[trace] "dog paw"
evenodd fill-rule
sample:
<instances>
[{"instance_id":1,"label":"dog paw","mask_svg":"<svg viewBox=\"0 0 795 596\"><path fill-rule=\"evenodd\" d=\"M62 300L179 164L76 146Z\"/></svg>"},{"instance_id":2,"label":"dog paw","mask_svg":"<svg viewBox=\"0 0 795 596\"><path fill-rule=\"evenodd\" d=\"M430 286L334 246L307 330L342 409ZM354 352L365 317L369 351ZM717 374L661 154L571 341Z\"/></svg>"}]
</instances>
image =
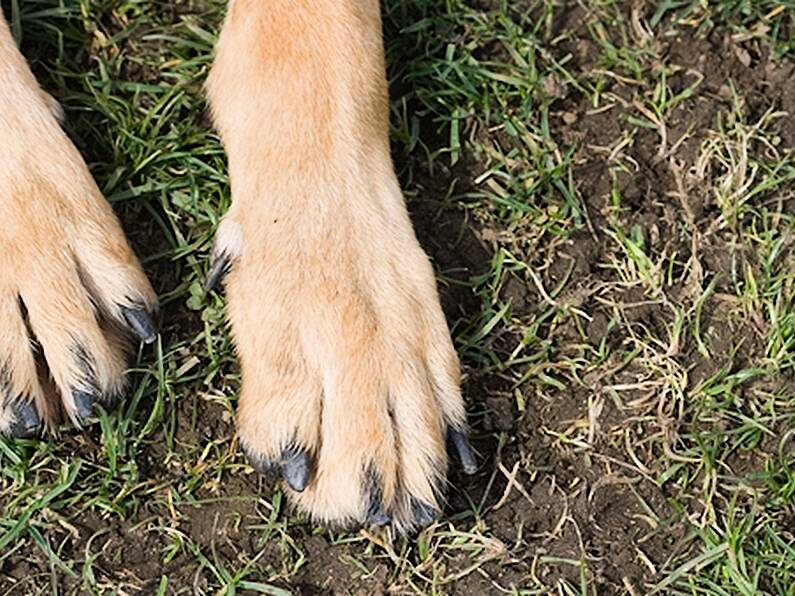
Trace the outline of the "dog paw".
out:
<instances>
[{"instance_id":1,"label":"dog paw","mask_svg":"<svg viewBox=\"0 0 795 596\"><path fill-rule=\"evenodd\" d=\"M231 3L207 85L214 121L228 153L233 202L217 233L209 283L225 276L229 317L242 369L242 385L238 411L239 437L253 464L260 470L279 470L291 500L315 519L333 525L380 524L406 531L431 523L440 510L448 462L447 443L451 444L469 473L476 465L464 435L465 417L459 386L459 365L439 302L433 269L415 237L389 155L388 106L378 3L274 5L243 0Z\"/></svg>"},{"instance_id":2,"label":"dog paw","mask_svg":"<svg viewBox=\"0 0 795 596\"><path fill-rule=\"evenodd\" d=\"M13 437L29 437L57 423L64 415L78 426L94 416L97 406L111 407L123 392L129 330L146 343L155 339L153 315L158 300L126 241L110 205L101 194L79 154L60 127L50 106L31 78L20 77L5 85L16 84L14 94L0 96L0 145L5 149L0 167L0 335L0 433Z\"/></svg>"},{"instance_id":3,"label":"dog paw","mask_svg":"<svg viewBox=\"0 0 795 596\"><path fill-rule=\"evenodd\" d=\"M405 532L430 523L439 513L448 460L447 446L457 453L465 471L473 473L477 464L465 436L464 410L459 388L459 365L438 299L432 267L417 242L407 217L388 226L358 227L344 214L336 214L324 229L304 230L306 215L297 212L264 218L249 212L243 215L234 204L218 231L209 283L214 283L225 273L228 312L241 364L243 381L238 414L240 440L254 467L261 471L278 470L293 502L317 520L334 525L389 524Z\"/></svg>"}]
</instances>

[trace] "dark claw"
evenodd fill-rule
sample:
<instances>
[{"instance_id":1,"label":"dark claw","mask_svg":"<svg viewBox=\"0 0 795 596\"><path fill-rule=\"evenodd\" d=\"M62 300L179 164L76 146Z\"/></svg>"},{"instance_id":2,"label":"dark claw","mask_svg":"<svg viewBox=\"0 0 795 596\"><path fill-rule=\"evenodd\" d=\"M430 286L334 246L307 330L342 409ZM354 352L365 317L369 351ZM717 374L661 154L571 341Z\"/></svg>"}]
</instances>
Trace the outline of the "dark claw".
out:
<instances>
[{"instance_id":1,"label":"dark claw","mask_svg":"<svg viewBox=\"0 0 795 596\"><path fill-rule=\"evenodd\" d=\"M8 431L10 437L20 439L31 438L37 435L42 427L42 422L34 403L29 401L15 403L12 407L15 420Z\"/></svg>"},{"instance_id":2,"label":"dark claw","mask_svg":"<svg viewBox=\"0 0 795 596\"><path fill-rule=\"evenodd\" d=\"M286 483L294 490L301 493L308 485L311 473L311 462L309 454L306 450L292 447L283 451L280 466L282 476Z\"/></svg>"},{"instance_id":3,"label":"dark claw","mask_svg":"<svg viewBox=\"0 0 795 596\"><path fill-rule=\"evenodd\" d=\"M477 462L472 449L465 434L450 427L448 433L448 437L458 456L465 474L470 475L474 474L477 470Z\"/></svg>"},{"instance_id":4,"label":"dark claw","mask_svg":"<svg viewBox=\"0 0 795 596\"><path fill-rule=\"evenodd\" d=\"M222 252L214 257L204 284L204 289L205 293L216 287L228 273L231 267L231 259L228 253Z\"/></svg>"},{"instance_id":5,"label":"dark claw","mask_svg":"<svg viewBox=\"0 0 795 596\"><path fill-rule=\"evenodd\" d=\"M73 398L76 408L78 417L81 422L90 419L94 414L94 405L97 400L95 396L89 393L78 390L73 392Z\"/></svg>"},{"instance_id":6,"label":"dark claw","mask_svg":"<svg viewBox=\"0 0 795 596\"><path fill-rule=\"evenodd\" d=\"M242 449L252 467L259 473L265 475L272 471L273 467L273 462L264 456L257 455L250 451L247 446L243 445Z\"/></svg>"},{"instance_id":7,"label":"dark claw","mask_svg":"<svg viewBox=\"0 0 795 596\"><path fill-rule=\"evenodd\" d=\"M434 506L412 496L411 501L411 512L415 525L421 528L428 526L440 515L440 511Z\"/></svg>"},{"instance_id":8,"label":"dark claw","mask_svg":"<svg viewBox=\"0 0 795 596\"><path fill-rule=\"evenodd\" d=\"M390 515L387 513L382 504L379 503L376 507L371 507L368 511L368 516L367 520L369 524L379 527L386 526L390 524L392 520Z\"/></svg>"},{"instance_id":9,"label":"dark claw","mask_svg":"<svg viewBox=\"0 0 795 596\"><path fill-rule=\"evenodd\" d=\"M152 317L150 313L143 308L136 308L122 307L122 313L127 322L132 329L141 339L146 344L151 344L156 339L157 329Z\"/></svg>"},{"instance_id":10,"label":"dark claw","mask_svg":"<svg viewBox=\"0 0 795 596\"><path fill-rule=\"evenodd\" d=\"M376 526L385 526L391 523L392 519L385 509L383 501L383 497L380 479L372 467L368 469L366 482L369 487L365 489L369 495L367 513L367 523Z\"/></svg>"}]
</instances>

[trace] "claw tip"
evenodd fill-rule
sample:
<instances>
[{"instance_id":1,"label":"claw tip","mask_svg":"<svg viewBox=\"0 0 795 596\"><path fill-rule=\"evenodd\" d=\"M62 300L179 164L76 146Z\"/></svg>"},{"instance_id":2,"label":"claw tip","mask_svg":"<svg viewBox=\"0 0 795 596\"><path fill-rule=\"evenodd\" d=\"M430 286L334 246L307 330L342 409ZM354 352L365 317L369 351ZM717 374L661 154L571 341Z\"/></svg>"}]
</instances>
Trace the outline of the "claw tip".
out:
<instances>
[{"instance_id":1,"label":"claw tip","mask_svg":"<svg viewBox=\"0 0 795 596\"><path fill-rule=\"evenodd\" d=\"M472 475L477 472L477 461L465 433L450 427L449 432L449 437L461 463L462 468L465 474Z\"/></svg>"},{"instance_id":2,"label":"claw tip","mask_svg":"<svg viewBox=\"0 0 795 596\"><path fill-rule=\"evenodd\" d=\"M415 497L412 497L411 502L411 512L413 520L416 526L423 528L429 525L439 516L440 512L437 507Z\"/></svg>"},{"instance_id":3,"label":"claw tip","mask_svg":"<svg viewBox=\"0 0 795 596\"><path fill-rule=\"evenodd\" d=\"M311 463L309 454L306 450L293 448L283 451L282 460L280 465L282 476L285 481L291 488L297 492L302 492L308 485L311 473Z\"/></svg>"},{"instance_id":4,"label":"claw tip","mask_svg":"<svg viewBox=\"0 0 795 596\"><path fill-rule=\"evenodd\" d=\"M390 524L392 520L388 513L381 507L380 507L368 513L368 522L372 525L377 527L381 527L386 526Z\"/></svg>"},{"instance_id":5,"label":"claw tip","mask_svg":"<svg viewBox=\"0 0 795 596\"><path fill-rule=\"evenodd\" d=\"M231 266L231 260L229 256L226 252L222 252L214 257L207 275L204 282L203 287L205 294L214 288L226 275L229 271Z\"/></svg>"},{"instance_id":6,"label":"claw tip","mask_svg":"<svg viewBox=\"0 0 795 596\"><path fill-rule=\"evenodd\" d=\"M22 402L12 406L15 420L7 432L11 437L20 439L31 438L37 435L42 427L42 421L33 402Z\"/></svg>"},{"instance_id":7,"label":"claw tip","mask_svg":"<svg viewBox=\"0 0 795 596\"><path fill-rule=\"evenodd\" d=\"M122 313L129 326L139 337L143 343L150 344L155 341L157 334L157 328L150 313L145 309L141 307L134 308L126 307L122 307Z\"/></svg>"},{"instance_id":8,"label":"claw tip","mask_svg":"<svg viewBox=\"0 0 795 596\"><path fill-rule=\"evenodd\" d=\"M85 421L93 416L94 412L95 397L91 394L80 390L73 392L73 399L78 417L81 421Z\"/></svg>"}]
</instances>

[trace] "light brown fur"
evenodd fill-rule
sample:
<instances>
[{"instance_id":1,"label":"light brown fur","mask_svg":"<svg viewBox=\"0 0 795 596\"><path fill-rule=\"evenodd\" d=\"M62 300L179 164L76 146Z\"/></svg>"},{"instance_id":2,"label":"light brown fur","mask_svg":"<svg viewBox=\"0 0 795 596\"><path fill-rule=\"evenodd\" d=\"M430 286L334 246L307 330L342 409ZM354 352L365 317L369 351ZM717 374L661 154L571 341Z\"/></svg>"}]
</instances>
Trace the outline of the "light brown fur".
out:
<instances>
[{"instance_id":1,"label":"light brown fur","mask_svg":"<svg viewBox=\"0 0 795 596\"><path fill-rule=\"evenodd\" d=\"M93 180L77 150L60 127L53 110L54 102L40 89L16 46L5 21L0 18L0 147L4 148L0 168L0 367L4 381L0 404L0 432L13 423L10 405L17 400L34 400L45 424L52 426L57 421L60 410L77 423L76 409L71 395L76 391L99 391L103 396L118 393L123 385L124 359L117 338L99 319L100 312L107 320L125 324L119 307L139 302L153 308L157 299L127 244L118 221ZM35 368L34 355L40 349L60 398L43 389L51 383ZM28 332L20 302L24 305L29 325L37 341L35 347Z\"/></svg>"},{"instance_id":2,"label":"light brown fur","mask_svg":"<svg viewBox=\"0 0 795 596\"><path fill-rule=\"evenodd\" d=\"M388 139L388 112L379 9L376 0L233 1L218 45L216 61L207 85L214 116L229 155L233 203L218 236L219 251L230 253L236 261L227 280L228 309L244 375L239 417L241 439L252 453L277 461L282 448L295 441L310 448L316 458L316 474L307 490L290 496L320 521L360 521L368 504L362 477L369 468L376 472L381 482L385 504L398 526L411 525L410 501L413 497L436 507L438 484L446 469L445 430L448 423L463 429L464 413L458 386L458 363L439 304L432 268L416 240L391 162Z\"/></svg>"},{"instance_id":3,"label":"light brown fur","mask_svg":"<svg viewBox=\"0 0 795 596\"><path fill-rule=\"evenodd\" d=\"M311 452L313 473L306 490L289 492L292 500L318 520L338 524L366 522L375 504L381 506L396 527L406 530L417 524L416 506L437 509L447 464L445 441L448 428L463 430L465 423L457 359L438 300L433 271L413 232L390 157L388 135L388 101L378 0L232 0L207 85L213 116L228 153L233 203L218 231L215 255L232 259L226 283L229 317L242 368L243 381L238 417L241 440L254 460L278 462L286 448L298 446ZM67 141L3 26L0 32L0 65L11 59L14 68L0 82L0 112L0 144L19 147L18 166L0 172L0 186L13 190L0 201L0 209L15 230L7 260L5 309L13 313L14 291L32 305L30 319L62 395L74 385L76 374L64 349L73 332L94 350L105 386L120 378L120 362L95 323L89 295L107 311L131 294L151 305L154 300L110 212L73 147ZM29 346L18 348L17 392L37 396ZM5 345L18 343L25 326L4 326ZM25 247L20 235L36 235L35 247ZM92 281L81 286L80 271ZM37 197L26 207L22 197ZM29 142L18 143L23 129ZM36 150L36 160L24 154Z\"/></svg>"}]
</instances>

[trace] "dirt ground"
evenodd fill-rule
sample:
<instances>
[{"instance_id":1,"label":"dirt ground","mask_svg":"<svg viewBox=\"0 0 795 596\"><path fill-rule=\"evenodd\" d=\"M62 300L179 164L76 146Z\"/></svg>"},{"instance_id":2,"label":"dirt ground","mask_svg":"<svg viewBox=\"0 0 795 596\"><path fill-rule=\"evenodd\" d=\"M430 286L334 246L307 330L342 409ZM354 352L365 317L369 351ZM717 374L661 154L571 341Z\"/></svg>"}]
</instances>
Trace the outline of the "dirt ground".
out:
<instances>
[{"instance_id":1,"label":"dirt ground","mask_svg":"<svg viewBox=\"0 0 795 596\"><path fill-rule=\"evenodd\" d=\"M191 304L193 277L205 257L207 244L161 259L168 246L155 223L130 233L165 301L162 352L142 352L139 369L141 388L126 416L140 438L112 464L102 427L62 435L55 454L82 460L82 469L62 467L52 458L26 473L59 477L63 491L24 496L35 523L23 520L19 485L5 484L0 501L9 513L2 530L28 523L24 539L0 542L0 593L105 593L272 593L329 594L430 593L459 594L540 593L624 594L675 593L687 576L715 563L721 555L705 546L711 522L752 513L775 497L749 492L781 452L792 404L780 405L759 436L740 436L741 447L714 447L722 454L711 467L699 454L702 443L730 441L742 420L767 412L756 397L795 395L792 368L771 376L770 314L743 307L749 279L771 278L774 266L791 272L793 236L782 232L771 255L758 243L795 208L794 181L772 165L771 183L731 179L731 167L744 168L743 155L720 149L739 119L750 124L738 145L775 163L795 145L795 62L763 40L717 26L701 34L666 13L651 31L655 4L615 4L629 37L622 41L638 58L617 52L617 67L605 63L597 12L587 2L532 3L507 10L520 23L540 23L538 61L546 74L535 92L548 120L527 134L463 119L459 159L428 159L451 140L416 88L423 81L406 75L394 54L411 64L426 48L403 46L397 29L430 18L427 4L416 10L394 1L386 25L397 130L405 110L417 112L420 145L411 146L396 132L395 155L418 235L440 274L440 292L465 368L464 389L481 470L471 479L453 469L445 518L424 534L407 540L370 531L347 533L319 529L289 512L272 480L257 477L237 452L232 412L237 373L227 339L207 340L209 328L223 335L219 299L208 307ZM748 201L762 217L721 205L713 188L732 190L754 182ZM505 41L468 49L483 63L520 61ZM791 502L785 498L760 516L790 538ZM433 24L423 34L442 37L442 45L467 44L469 31ZM637 58L643 76L666 64L665 99L630 67ZM90 473L109 469L127 480L77 489ZM151 211L126 202L119 211L129 231ZM522 173L543 171L526 154L563 165L549 181ZM782 580L762 572L755 589L778 594ZM107 161L110 143L84 149L92 161ZM176 3L172 21L202 10L198 5ZM157 73L126 71L127 81L147 84ZM476 14L502 10L499 3L480 2ZM714 407L730 384L734 401ZM159 374L151 361L168 363Z\"/></svg>"}]
</instances>

